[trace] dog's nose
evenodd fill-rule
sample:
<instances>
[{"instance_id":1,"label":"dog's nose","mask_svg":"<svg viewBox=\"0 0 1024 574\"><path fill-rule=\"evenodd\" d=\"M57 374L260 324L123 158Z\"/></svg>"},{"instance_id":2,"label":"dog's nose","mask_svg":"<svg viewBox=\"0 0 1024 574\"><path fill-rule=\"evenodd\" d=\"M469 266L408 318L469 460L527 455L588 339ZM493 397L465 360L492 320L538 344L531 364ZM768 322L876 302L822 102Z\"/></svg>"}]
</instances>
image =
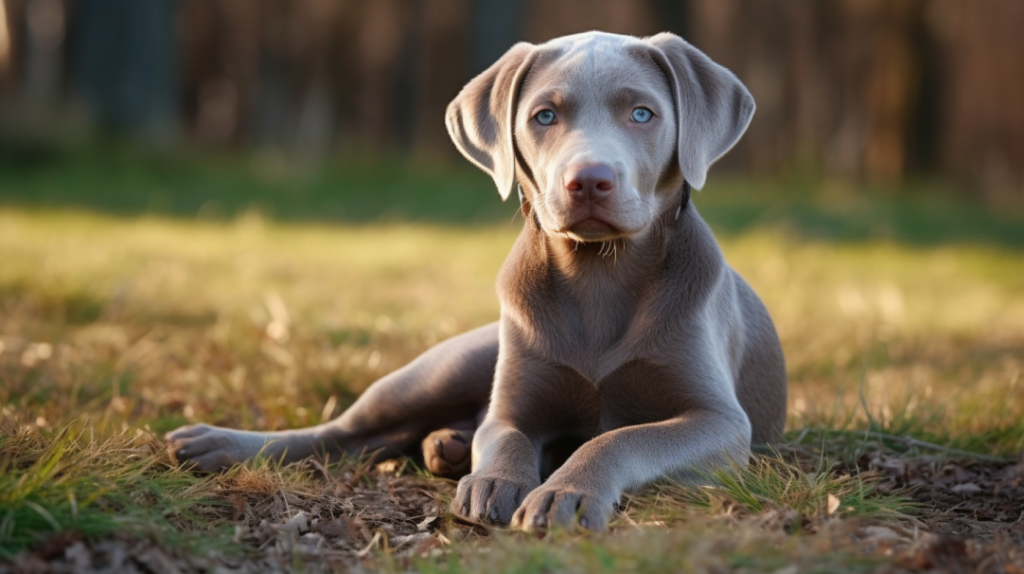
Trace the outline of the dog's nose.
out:
<instances>
[{"instance_id":1,"label":"dog's nose","mask_svg":"<svg viewBox=\"0 0 1024 574\"><path fill-rule=\"evenodd\" d=\"M591 198L596 199L608 196L615 189L615 174L609 166L602 164L582 166L574 171L570 170L569 175L565 180L565 188L574 199L580 199Z\"/></svg>"}]
</instances>

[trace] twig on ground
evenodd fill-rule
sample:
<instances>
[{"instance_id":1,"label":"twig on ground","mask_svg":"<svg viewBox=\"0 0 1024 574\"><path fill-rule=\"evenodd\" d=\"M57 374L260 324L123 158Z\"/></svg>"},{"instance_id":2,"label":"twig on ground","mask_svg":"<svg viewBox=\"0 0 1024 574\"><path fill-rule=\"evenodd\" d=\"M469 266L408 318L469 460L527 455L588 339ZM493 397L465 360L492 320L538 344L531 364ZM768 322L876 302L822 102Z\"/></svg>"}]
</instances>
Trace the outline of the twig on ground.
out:
<instances>
[{"instance_id":1,"label":"twig on ground","mask_svg":"<svg viewBox=\"0 0 1024 574\"><path fill-rule=\"evenodd\" d=\"M1007 462L1005 458L948 447L924 441L910 437L894 435L872 431L862 431L863 435L881 440L889 440L899 442L909 446L914 446L948 453L990 462Z\"/></svg>"},{"instance_id":2,"label":"twig on ground","mask_svg":"<svg viewBox=\"0 0 1024 574\"><path fill-rule=\"evenodd\" d=\"M1006 462L1010 459L940 445L907 436L894 435L875 431L836 431L824 429L815 429L805 428L797 438L790 443L800 444L809 432L829 434L831 433L840 434L858 435L868 438L898 442L908 446L916 447L989 462Z\"/></svg>"}]
</instances>

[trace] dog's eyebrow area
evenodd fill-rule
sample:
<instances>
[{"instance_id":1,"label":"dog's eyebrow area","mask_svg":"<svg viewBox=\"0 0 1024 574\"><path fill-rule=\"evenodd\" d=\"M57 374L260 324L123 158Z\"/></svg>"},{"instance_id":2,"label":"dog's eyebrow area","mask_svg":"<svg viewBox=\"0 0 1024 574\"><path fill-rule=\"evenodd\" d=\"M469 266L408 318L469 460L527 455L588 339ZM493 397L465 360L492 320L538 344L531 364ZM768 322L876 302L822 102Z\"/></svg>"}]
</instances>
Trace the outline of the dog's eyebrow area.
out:
<instances>
[{"instance_id":1,"label":"dog's eyebrow area","mask_svg":"<svg viewBox=\"0 0 1024 574\"><path fill-rule=\"evenodd\" d=\"M638 105L644 105L652 108L655 114L659 114L659 109L662 104L661 98L650 92L630 87L623 87L611 92L607 99L607 104L613 109L617 110Z\"/></svg>"},{"instance_id":2,"label":"dog's eyebrow area","mask_svg":"<svg viewBox=\"0 0 1024 574\"><path fill-rule=\"evenodd\" d=\"M610 91L605 99L606 106L617 112L640 105L647 106L657 115L663 115L665 102L665 98L650 91L626 86ZM568 95L565 89L549 89L529 96L528 101L520 103L520 109L527 114L527 120L542 109L550 108L567 117L571 117L574 110L579 107L578 99Z\"/></svg>"},{"instance_id":3,"label":"dog's eyebrow area","mask_svg":"<svg viewBox=\"0 0 1024 574\"><path fill-rule=\"evenodd\" d=\"M520 103L520 109L527 113L530 117L541 109L546 108L552 108L556 111L563 112L570 112L577 107L575 100L567 95L567 90L555 88L546 90L535 94L531 94L526 101Z\"/></svg>"}]
</instances>

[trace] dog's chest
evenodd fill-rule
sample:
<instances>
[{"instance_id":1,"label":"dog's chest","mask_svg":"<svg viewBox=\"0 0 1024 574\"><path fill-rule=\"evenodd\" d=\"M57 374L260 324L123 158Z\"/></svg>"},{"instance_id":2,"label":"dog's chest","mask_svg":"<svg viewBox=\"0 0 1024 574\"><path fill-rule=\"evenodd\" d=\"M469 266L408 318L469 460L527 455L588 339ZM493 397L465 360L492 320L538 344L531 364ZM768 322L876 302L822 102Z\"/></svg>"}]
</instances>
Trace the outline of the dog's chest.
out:
<instances>
[{"instance_id":1,"label":"dog's chest","mask_svg":"<svg viewBox=\"0 0 1024 574\"><path fill-rule=\"evenodd\" d=\"M591 436L626 426L662 421L679 415L694 407L688 396L688 386L683 378L666 366L642 359L638 359L623 364L606 376L595 382L572 368L564 368L544 393L533 396L548 414L559 420L550 420L563 432L585 436Z\"/></svg>"},{"instance_id":2,"label":"dog's chest","mask_svg":"<svg viewBox=\"0 0 1024 574\"><path fill-rule=\"evenodd\" d=\"M543 316L535 316L534 329L536 348L552 362L568 366L599 386L606 381L616 381L622 376L616 372L655 350L654 340L658 338L660 323L672 318L661 316L647 303L627 307L620 302L597 299L586 306L566 301L554 307L551 312Z\"/></svg>"}]
</instances>

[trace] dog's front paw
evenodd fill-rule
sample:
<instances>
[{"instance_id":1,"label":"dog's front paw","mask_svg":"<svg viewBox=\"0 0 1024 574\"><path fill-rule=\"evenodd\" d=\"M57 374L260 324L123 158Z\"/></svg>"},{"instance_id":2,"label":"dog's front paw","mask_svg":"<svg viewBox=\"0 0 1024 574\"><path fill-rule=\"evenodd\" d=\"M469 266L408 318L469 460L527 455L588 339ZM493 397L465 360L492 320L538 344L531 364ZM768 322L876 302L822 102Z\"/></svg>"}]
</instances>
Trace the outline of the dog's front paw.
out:
<instances>
[{"instance_id":1,"label":"dog's front paw","mask_svg":"<svg viewBox=\"0 0 1024 574\"><path fill-rule=\"evenodd\" d=\"M513 513L527 494L536 487L536 484L530 484L525 481L519 481L493 476L481 476L470 474L460 479L455 497L452 503L452 513L472 522L506 524L510 522Z\"/></svg>"},{"instance_id":2,"label":"dog's front paw","mask_svg":"<svg viewBox=\"0 0 1024 574\"><path fill-rule=\"evenodd\" d=\"M209 472L218 472L256 456L268 444L262 433L221 428L203 424L181 427L167 435L166 439L171 456L178 463L191 469Z\"/></svg>"},{"instance_id":3,"label":"dog's front paw","mask_svg":"<svg viewBox=\"0 0 1024 574\"><path fill-rule=\"evenodd\" d=\"M545 484L531 492L514 514L511 527L531 532L543 531L555 526L571 530L577 526L594 531L601 531L605 529L615 509L616 498L564 485L553 485Z\"/></svg>"}]
</instances>

